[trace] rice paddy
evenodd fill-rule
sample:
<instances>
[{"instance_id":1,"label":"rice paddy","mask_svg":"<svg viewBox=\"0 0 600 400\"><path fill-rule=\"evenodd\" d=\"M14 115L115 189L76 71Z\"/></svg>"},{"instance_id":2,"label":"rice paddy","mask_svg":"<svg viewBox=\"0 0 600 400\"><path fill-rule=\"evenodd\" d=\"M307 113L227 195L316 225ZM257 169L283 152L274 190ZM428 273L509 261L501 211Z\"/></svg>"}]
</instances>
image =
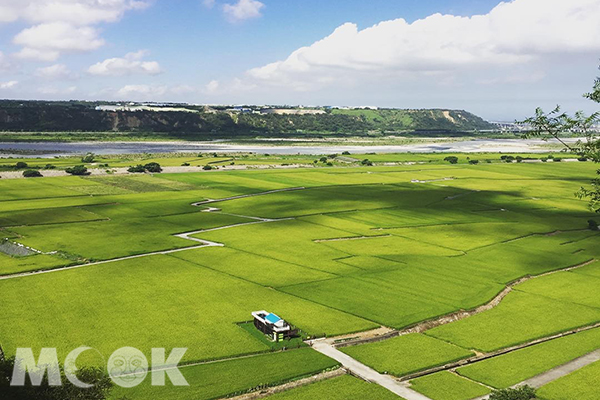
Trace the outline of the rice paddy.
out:
<instances>
[{"instance_id":1,"label":"rice paddy","mask_svg":"<svg viewBox=\"0 0 600 400\"><path fill-rule=\"evenodd\" d=\"M312 338L362 332L382 326L400 330L453 313L472 310L491 301L511 283L524 278L584 265L571 271L549 274L515 286L501 301L483 312L415 334L343 348L344 352L380 372L401 377L483 353L492 352L600 322L600 263L591 261L600 257L600 233L587 230L587 220L595 218L585 203L572 196L596 171L591 163L445 165L430 163L417 165L228 171L131 176L59 177L34 180L17 179L0 181L0 238L35 249L35 255L15 257L0 252L0 345L8 357L19 347L58 347L60 358L81 344L95 348L105 357L123 345L136 347L148 354L153 347L187 347L184 363L234 359L186 368L190 391L144 386L118 393L129 398L216 398L317 373L338 365L307 347L269 354L273 349L238 325L251 319L251 311L272 310ZM600 347L593 329L460 368L454 373L446 371L413 380L413 388L436 400L464 400L489 392L477 382L497 388L508 387ZM346 375L272 396L283 399L314 398L314 393L330 393L330 398L348 398L345 393L365 393L364 398L387 398L391 393ZM563 399L557 389L568 391L571 380L547 387L540 391L547 400ZM51 273L16 276L25 272L58 269ZM597 368L585 369L598 379ZM81 265L75 269L59 270L68 265Z\"/></svg>"}]
</instances>

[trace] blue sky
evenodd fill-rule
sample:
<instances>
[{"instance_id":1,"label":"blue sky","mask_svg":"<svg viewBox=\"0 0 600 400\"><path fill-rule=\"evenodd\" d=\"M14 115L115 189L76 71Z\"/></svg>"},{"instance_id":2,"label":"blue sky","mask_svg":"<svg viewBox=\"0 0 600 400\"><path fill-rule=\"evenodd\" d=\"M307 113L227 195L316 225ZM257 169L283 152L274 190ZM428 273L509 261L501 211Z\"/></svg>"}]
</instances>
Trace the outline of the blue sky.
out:
<instances>
[{"instance_id":1,"label":"blue sky","mask_svg":"<svg viewBox=\"0 0 600 400\"><path fill-rule=\"evenodd\" d=\"M0 0L0 98L168 101L238 104L370 105L405 108L462 108L495 120L510 120L528 115L539 105L549 108L560 102L568 109L594 110L580 95L591 87L600 55L600 0L517 0L505 3L487 0L446 1L388 0L355 1L215 0Z\"/></svg>"}]
</instances>

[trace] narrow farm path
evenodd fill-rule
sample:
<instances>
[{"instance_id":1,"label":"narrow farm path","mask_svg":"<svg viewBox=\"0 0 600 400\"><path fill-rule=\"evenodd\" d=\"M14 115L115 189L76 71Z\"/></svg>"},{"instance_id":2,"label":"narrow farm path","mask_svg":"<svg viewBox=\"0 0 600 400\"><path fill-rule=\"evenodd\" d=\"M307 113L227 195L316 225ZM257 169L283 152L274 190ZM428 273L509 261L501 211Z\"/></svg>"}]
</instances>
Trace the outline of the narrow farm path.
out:
<instances>
[{"instance_id":1,"label":"narrow farm path","mask_svg":"<svg viewBox=\"0 0 600 400\"><path fill-rule=\"evenodd\" d=\"M514 388L519 386L528 385L535 388L539 388L547 384L563 377L569 374L600 360L600 349L599 349L555 368L512 386ZM485 396L479 397L472 400L485 400L489 398L489 394Z\"/></svg>"},{"instance_id":2,"label":"narrow farm path","mask_svg":"<svg viewBox=\"0 0 600 400\"><path fill-rule=\"evenodd\" d=\"M407 400L431 400L431 399L411 389L406 385L399 382L390 376L381 374L344 353L338 350L332 345L322 340L314 340L312 344L313 349L337 361L353 374L365 380L379 385L401 397Z\"/></svg>"}]
</instances>

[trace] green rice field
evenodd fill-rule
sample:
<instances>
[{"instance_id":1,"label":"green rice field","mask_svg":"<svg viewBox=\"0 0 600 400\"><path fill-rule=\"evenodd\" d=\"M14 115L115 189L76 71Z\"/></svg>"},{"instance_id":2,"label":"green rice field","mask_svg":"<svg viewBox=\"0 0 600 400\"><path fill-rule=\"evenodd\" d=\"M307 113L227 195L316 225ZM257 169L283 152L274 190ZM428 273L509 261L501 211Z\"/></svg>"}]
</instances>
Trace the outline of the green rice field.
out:
<instances>
[{"instance_id":1,"label":"green rice field","mask_svg":"<svg viewBox=\"0 0 600 400\"><path fill-rule=\"evenodd\" d=\"M416 164L362 167L339 161L327 168L257 169L130 175L48 177L35 179L0 179L0 239L30 248L32 255L22 256L0 252L0 347L8 358L20 347L57 348L60 360L77 346L90 346L106 358L119 347L132 346L149 355L152 348L188 348L181 362L194 365L182 368L190 388L153 387L145 383L133 389L120 388L113 393L116 398L215 399L288 382L339 367L339 363L300 343L272 346L250 329L251 312L265 309L282 317L311 339L358 335L378 327L400 330L489 303L509 285L514 286L502 299L484 311L428 327L421 332L339 349L380 373L402 377L479 355L486 354L600 323L600 232L588 229L588 220L600 218L573 194L596 174L597 165L579 162L507 164L495 161L500 155L490 154L493 163L467 164L465 154L458 165L443 163L438 155L368 155L373 161L393 163L414 160ZM488 387L509 387L600 348L598 329L590 329L461 367L413 379L410 387L434 400L466 400L489 393ZM378 385L347 375L273 394L274 399L350 398L383 399L396 397ZM274 166L283 163L313 163L313 157L252 155L187 157L162 155L144 159L168 166L243 163ZM597 363L539 389L541 400L592 399L580 383L600 376ZM126 156L100 160L118 169L140 161L139 157Z\"/></svg>"}]
</instances>

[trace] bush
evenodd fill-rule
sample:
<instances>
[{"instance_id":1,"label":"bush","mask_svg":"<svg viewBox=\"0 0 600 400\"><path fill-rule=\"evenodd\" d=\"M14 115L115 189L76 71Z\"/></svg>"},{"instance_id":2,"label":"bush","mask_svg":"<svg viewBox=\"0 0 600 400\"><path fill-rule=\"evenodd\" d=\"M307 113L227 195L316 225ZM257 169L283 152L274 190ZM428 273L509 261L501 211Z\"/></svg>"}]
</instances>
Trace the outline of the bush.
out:
<instances>
[{"instance_id":1,"label":"bush","mask_svg":"<svg viewBox=\"0 0 600 400\"><path fill-rule=\"evenodd\" d=\"M524 161L523 157L519 156L518 156L514 159L516 159L517 163L522 163L523 159Z\"/></svg>"},{"instance_id":2,"label":"bush","mask_svg":"<svg viewBox=\"0 0 600 400\"><path fill-rule=\"evenodd\" d=\"M348 151L344 151L343 153L342 151L342 155L350 155L352 154Z\"/></svg>"},{"instance_id":3,"label":"bush","mask_svg":"<svg viewBox=\"0 0 600 400\"><path fill-rule=\"evenodd\" d=\"M552 160L555 162L562 162L562 158L559 158L557 157Z\"/></svg>"},{"instance_id":4,"label":"bush","mask_svg":"<svg viewBox=\"0 0 600 400\"><path fill-rule=\"evenodd\" d=\"M475 165L479 164L479 160L470 160L467 162L471 165Z\"/></svg>"},{"instance_id":5,"label":"bush","mask_svg":"<svg viewBox=\"0 0 600 400\"><path fill-rule=\"evenodd\" d=\"M24 162L20 161L22 162L17 162L15 165L16 169L23 169L28 168L28 164Z\"/></svg>"},{"instance_id":6,"label":"bush","mask_svg":"<svg viewBox=\"0 0 600 400\"><path fill-rule=\"evenodd\" d=\"M373 164L369 159L365 159L361 161L361 164L367 166L372 166Z\"/></svg>"},{"instance_id":7,"label":"bush","mask_svg":"<svg viewBox=\"0 0 600 400\"><path fill-rule=\"evenodd\" d=\"M55 166L51 164L47 164L44 168L44 169L49 170L56 169L56 166Z\"/></svg>"},{"instance_id":8,"label":"bush","mask_svg":"<svg viewBox=\"0 0 600 400\"><path fill-rule=\"evenodd\" d=\"M333 163L329 162L327 162L326 165L329 166L333 166Z\"/></svg>"},{"instance_id":9,"label":"bush","mask_svg":"<svg viewBox=\"0 0 600 400\"><path fill-rule=\"evenodd\" d=\"M319 161L325 163L329 160L328 159L327 157L321 157Z\"/></svg>"},{"instance_id":10,"label":"bush","mask_svg":"<svg viewBox=\"0 0 600 400\"><path fill-rule=\"evenodd\" d=\"M529 386L525 385L514 389L507 389L499 390L495 391L490 395L489 400L528 400L535 399L535 389Z\"/></svg>"},{"instance_id":11,"label":"bush","mask_svg":"<svg viewBox=\"0 0 600 400\"><path fill-rule=\"evenodd\" d=\"M204 170L208 171L213 169L213 167L209 165L205 165L204 167L203 165L203 170Z\"/></svg>"},{"instance_id":12,"label":"bush","mask_svg":"<svg viewBox=\"0 0 600 400\"><path fill-rule=\"evenodd\" d=\"M187 166L190 166L190 163L185 162L180 165L185 167Z\"/></svg>"},{"instance_id":13,"label":"bush","mask_svg":"<svg viewBox=\"0 0 600 400\"><path fill-rule=\"evenodd\" d=\"M160 164L159 164L155 162L152 162L145 165L144 166L145 169L149 172L154 173L158 173L162 172L162 168L161 168Z\"/></svg>"},{"instance_id":14,"label":"bush","mask_svg":"<svg viewBox=\"0 0 600 400\"><path fill-rule=\"evenodd\" d=\"M579 156L578 161L582 162L586 162L588 159L585 157L580 157Z\"/></svg>"},{"instance_id":15,"label":"bush","mask_svg":"<svg viewBox=\"0 0 600 400\"><path fill-rule=\"evenodd\" d=\"M444 157L444 161L446 161L450 163L451 164L457 164L458 162L458 157L454 156L449 156L445 158Z\"/></svg>"},{"instance_id":16,"label":"bush","mask_svg":"<svg viewBox=\"0 0 600 400\"><path fill-rule=\"evenodd\" d=\"M131 166L128 168L128 172L133 173L145 173L146 171L145 167L139 164L135 166Z\"/></svg>"},{"instance_id":17,"label":"bush","mask_svg":"<svg viewBox=\"0 0 600 400\"><path fill-rule=\"evenodd\" d=\"M81 161L84 163L93 163L95 160L95 154L90 152L89 152L83 157L82 157Z\"/></svg>"},{"instance_id":18,"label":"bush","mask_svg":"<svg viewBox=\"0 0 600 400\"><path fill-rule=\"evenodd\" d=\"M79 176L88 175L90 174L87 169L84 165L79 165L71 168L67 168L65 171L70 174Z\"/></svg>"},{"instance_id":19,"label":"bush","mask_svg":"<svg viewBox=\"0 0 600 400\"><path fill-rule=\"evenodd\" d=\"M588 220L588 226L590 230L599 230L599 226L597 222L594 220L590 220L592 219Z\"/></svg>"},{"instance_id":20,"label":"bush","mask_svg":"<svg viewBox=\"0 0 600 400\"><path fill-rule=\"evenodd\" d=\"M513 163L511 162L515 161L515 157L513 156L506 156L504 160L505 160L506 163Z\"/></svg>"},{"instance_id":21,"label":"bush","mask_svg":"<svg viewBox=\"0 0 600 400\"><path fill-rule=\"evenodd\" d=\"M43 176L39 171L35 170L26 170L24 171L23 172L23 176L26 178L30 178L41 177Z\"/></svg>"},{"instance_id":22,"label":"bush","mask_svg":"<svg viewBox=\"0 0 600 400\"><path fill-rule=\"evenodd\" d=\"M547 157L543 157L539 159L543 162L547 162L548 160L548 158Z\"/></svg>"}]
</instances>

